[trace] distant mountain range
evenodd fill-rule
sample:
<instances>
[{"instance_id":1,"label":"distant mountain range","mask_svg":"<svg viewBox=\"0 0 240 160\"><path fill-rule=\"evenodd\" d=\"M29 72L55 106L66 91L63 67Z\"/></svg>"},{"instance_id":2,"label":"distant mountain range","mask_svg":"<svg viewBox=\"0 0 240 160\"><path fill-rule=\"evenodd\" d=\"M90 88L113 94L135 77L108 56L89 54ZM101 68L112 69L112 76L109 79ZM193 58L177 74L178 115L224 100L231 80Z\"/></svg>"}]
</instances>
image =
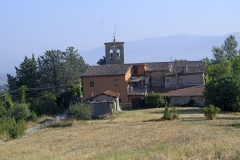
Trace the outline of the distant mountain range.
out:
<instances>
[{"instance_id":1,"label":"distant mountain range","mask_svg":"<svg viewBox=\"0 0 240 160\"><path fill-rule=\"evenodd\" d=\"M235 33L231 33L223 36L194 36L186 34L182 34L174 36L159 37L151 38L140 40L135 41L125 42L125 63L130 63L151 62L157 62L172 61L175 59L198 60L200 60L206 57L213 58L211 50L213 46L221 46L229 35L234 35L240 46L240 31ZM84 58L85 62L91 65L96 65L96 62L105 55L105 48L103 43L103 46L92 50L80 52L80 55Z\"/></svg>"},{"instance_id":2,"label":"distant mountain range","mask_svg":"<svg viewBox=\"0 0 240 160\"><path fill-rule=\"evenodd\" d=\"M211 50L213 46L221 46L229 35L234 35L240 46L240 32L235 33L231 33L223 36L195 36L186 34L182 34L174 36L158 37L126 42L125 43L125 63L157 62L172 61L175 59L200 60L206 57L213 58ZM14 57L10 54L6 54L0 58L0 74L4 74L8 73L15 76L15 71L14 66L18 66L25 56L18 56L22 58L20 60L18 57ZM96 65L97 61L105 55L105 47L102 41L102 47L96 48L91 50L79 52L82 57L84 58L85 62L91 65ZM39 56L35 55L35 59Z\"/></svg>"}]
</instances>

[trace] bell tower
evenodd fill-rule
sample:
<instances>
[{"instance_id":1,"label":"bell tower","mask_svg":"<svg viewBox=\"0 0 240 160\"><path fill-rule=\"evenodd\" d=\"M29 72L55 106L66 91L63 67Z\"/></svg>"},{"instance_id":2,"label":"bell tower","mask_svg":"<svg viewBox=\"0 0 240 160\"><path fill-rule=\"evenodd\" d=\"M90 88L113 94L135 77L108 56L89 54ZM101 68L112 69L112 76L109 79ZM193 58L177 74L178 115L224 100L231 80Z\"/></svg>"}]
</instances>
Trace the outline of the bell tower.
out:
<instances>
[{"instance_id":1,"label":"bell tower","mask_svg":"<svg viewBox=\"0 0 240 160\"><path fill-rule=\"evenodd\" d=\"M110 42L104 43L105 45L105 50L106 64L124 64L124 42L116 42L115 39L115 35L113 41L114 42Z\"/></svg>"}]
</instances>

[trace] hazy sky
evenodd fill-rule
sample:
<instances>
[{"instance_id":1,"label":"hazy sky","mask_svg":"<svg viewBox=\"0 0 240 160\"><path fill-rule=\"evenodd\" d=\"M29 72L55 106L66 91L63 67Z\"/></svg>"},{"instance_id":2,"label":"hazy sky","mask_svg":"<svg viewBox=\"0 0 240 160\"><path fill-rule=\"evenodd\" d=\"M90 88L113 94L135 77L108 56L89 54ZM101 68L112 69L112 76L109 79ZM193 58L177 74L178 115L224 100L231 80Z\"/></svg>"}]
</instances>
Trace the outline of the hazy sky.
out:
<instances>
[{"instance_id":1,"label":"hazy sky","mask_svg":"<svg viewBox=\"0 0 240 160\"><path fill-rule=\"evenodd\" d=\"M130 41L154 37L182 34L201 35L221 35L240 31L240 0L173 0L169 1L165 0L0 0L0 55L3 62L5 55L10 55L15 59L22 61L25 55L30 55L33 53L42 55L46 50L57 49L64 50L69 46L73 46L80 51L88 50L103 46L104 42L112 41L113 33L116 25L117 30L116 37L117 41Z\"/></svg>"}]
</instances>

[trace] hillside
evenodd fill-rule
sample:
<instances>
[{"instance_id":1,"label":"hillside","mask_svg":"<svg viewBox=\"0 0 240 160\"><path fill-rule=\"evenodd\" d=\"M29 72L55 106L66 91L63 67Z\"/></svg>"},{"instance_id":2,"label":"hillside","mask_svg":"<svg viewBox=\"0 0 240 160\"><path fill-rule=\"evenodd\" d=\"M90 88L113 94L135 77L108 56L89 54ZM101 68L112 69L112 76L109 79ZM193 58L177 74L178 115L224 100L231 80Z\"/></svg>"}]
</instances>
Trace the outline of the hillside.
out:
<instances>
[{"instance_id":1,"label":"hillside","mask_svg":"<svg viewBox=\"0 0 240 160\"><path fill-rule=\"evenodd\" d=\"M74 159L99 159L103 160L112 159L142 159L146 160L161 159L240 159L239 151L240 137L239 131L240 123L239 115L230 113L224 113L220 114L220 119L212 121L204 119L203 108L188 107L188 108L181 107L179 110L181 120L173 121L160 121L159 118L163 116L164 109L160 108L140 110L125 111L118 114L112 119L83 121L75 121L72 126L55 128L45 128L35 133L27 135L19 139L13 140L0 144L0 149L1 159L13 159L17 160L38 159L59 159L63 160Z\"/></svg>"}]
</instances>

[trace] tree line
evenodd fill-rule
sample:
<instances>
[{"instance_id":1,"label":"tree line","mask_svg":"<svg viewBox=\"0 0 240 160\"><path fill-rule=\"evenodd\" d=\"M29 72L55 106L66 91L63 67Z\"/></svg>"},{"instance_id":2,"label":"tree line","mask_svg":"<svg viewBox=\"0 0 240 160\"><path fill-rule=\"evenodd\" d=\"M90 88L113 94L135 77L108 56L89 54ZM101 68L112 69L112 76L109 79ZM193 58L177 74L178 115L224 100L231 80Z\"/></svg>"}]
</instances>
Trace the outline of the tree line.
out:
<instances>
[{"instance_id":1,"label":"tree line","mask_svg":"<svg viewBox=\"0 0 240 160\"><path fill-rule=\"evenodd\" d=\"M205 105L213 105L218 107L222 110L227 111L240 111L240 50L237 51L238 43L233 35L230 35L224 42L220 47L212 46L213 59L206 58L202 59L206 66L206 83L204 95L205 99Z\"/></svg>"},{"instance_id":2,"label":"tree line","mask_svg":"<svg viewBox=\"0 0 240 160\"><path fill-rule=\"evenodd\" d=\"M71 104L78 101L81 94L81 75L88 66L78 52L74 47L68 47L65 51L55 50L48 50L42 55L36 58L33 53L31 58L26 56L19 66L15 68L16 72L16 76L13 76L7 73L7 80L8 84L4 91L0 91L0 135L7 132L10 138L16 138L24 133L26 125L25 121L36 121L38 115L39 116L45 114L51 115L60 112L63 108L67 108Z\"/></svg>"}]
</instances>

